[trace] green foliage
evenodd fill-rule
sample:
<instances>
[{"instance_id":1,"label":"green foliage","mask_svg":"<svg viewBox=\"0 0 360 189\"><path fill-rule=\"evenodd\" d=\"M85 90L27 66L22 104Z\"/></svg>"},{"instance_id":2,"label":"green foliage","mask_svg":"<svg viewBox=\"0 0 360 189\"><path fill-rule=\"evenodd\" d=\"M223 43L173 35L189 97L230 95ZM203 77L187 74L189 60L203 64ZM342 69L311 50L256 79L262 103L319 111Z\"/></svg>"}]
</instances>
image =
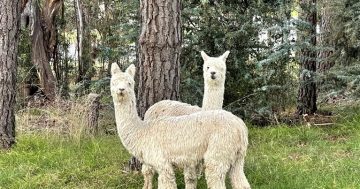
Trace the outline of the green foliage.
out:
<instances>
[{"instance_id":1,"label":"green foliage","mask_svg":"<svg viewBox=\"0 0 360 189\"><path fill-rule=\"evenodd\" d=\"M100 51L99 56L100 60L106 63L110 64L116 62L123 64L128 64L129 62L133 62L136 55L136 43L139 33L139 20L138 15L139 1L132 1L128 0L124 1L110 1L106 0L101 3L105 10L98 10L93 12L97 14L92 15L100 19L93 20L93 28L99 32L100 38L98 42L98 47Z\"/></svg>"},{"instance_id":2,"label":"green foliage","mask_svg":"<svg viewBox=\"0 0 360 189\"><path fill-rule=\"evenodd\" d=\"M84 1L89 10L89 17L94 19L89 19L89 26L91 31L92 41L88 40L88 42L92 42L93 47L92 52L86 52L92 54L92 58L97 60L91 60L95 63L94 68L89 75L96 73L95 78L91 81L84 81L80 82L75 85L74 92L78 94L85 94L92 92L101 93L103 97L107 99L110 97L109 86L110 67L111 63L116 62L122 65L127 65L135 61L136 43L139 31L139 22L137 12L139 5L139 1L112 1L105 0L101 1Z\"/></svg>"},{"instance_id":3,"label":"green foliage","mask_svg":"<svg viewBox=\"0 0 360 189\"><path fill-rule=\"evenodd\" d=\"M23 82L24 81L31 78L30 77L29 75L28 75L33 66L31 60L31 55L30 57L31 51L31 43L30 38L28 35L29 30L25 29L26 30L21 30L20 35L21 36L20 38L18 50L19 51L18 62L20 69L18 69L19 74L17 79Z\"/></svg>"},{"instance_id":4,"label":"green foliage","mask_svg":"<svg viewBox=\"0 0 360 189\"><path fill-rule=\"evenodd\" d=\"M320 102L336 102L339 100L343 100L345 99L350 101L358 99L360 96L360 69L359 62L354 62L349 65L344 66L337 64L325 74L321 75L320 76L322 82L320 86L321 86L320 90L319 99Z\"/></svg>"},{"instance_id":5,"label":"green foliage","mask_svg":"<svg viewBox=\"0 0 360 189\"><path fill-rule=\"evenodd\" d=\"M20 93L17 94L17 105L21 107L26 100L26 96L27 97L24 90L27 86L31 85L35 85L38 83L37 74L35 67L32 63L31 58L31 42L30 37L28 34L29 30L25 29L24 29L20 31L20 39L18 49L19 54L18 55L18 59L17 80L17 89Z\"/></svg>"},{"instance_id":6,"label":"green foliage","mask_svg":"<svg viewBox=\"0 0 360 189\"><path fill-rule=\"evenodd\" d=\"M345 99L351 101L359 97L360 95L359 80L360 68L359 70L360 54L360 31L359 27L360 23L360 3L355 0L347 0L345 1L334 1L329 4L332 18L331 32L329 37L334 45L334 52L332 56L328 58L331 61L335 62L335 66L331 68L328 72L321 74L319 78L321 82L319 91L320 93L320 102L332 102Z\"/></svg>"},{"instance_id":7,"label":"green foliage","mask_svg":"<svg viewBox=\"0 0 360 189\"><path fill-rule=\"evenodd\" d=\"M334 40L335 45L336 47L335 56L336 61L341 64L347 65L355 61L359 60L360 49L359 45L360 41L360 11L359 13L360 7L360 3L356 0L348 0L344 1L335 1L332 5L336 11L334 11L334 23L332 26L334 31L331 36Z\"/></svg>"},{"instance_id":8,"label":"green foliage","mask_svg":"<svg viewBox=\"0 0 360 189\"><path fill-rule=\"evenodd\" d=\"M273 113L278 111L293 103L294 93L288 93L294 89L293 80L294 65L291 60L290 53L292 46L289 39L289 32L291 28L290 20L291 2L274 1L244 2L240 3L231 1L222 3L210 1L190 1L185 3L183 14L183 23L184 35L182 57L182 70L181 97L183 101L200 105L203 96L202 61L199 51L203 50L211 56L219 56L227 50L231 51L227 61L227 72L224 108L250 119L255 115L270 120ZM268 41L259 40L260 33L268 30Z\"/></svg>"}]
</instances>

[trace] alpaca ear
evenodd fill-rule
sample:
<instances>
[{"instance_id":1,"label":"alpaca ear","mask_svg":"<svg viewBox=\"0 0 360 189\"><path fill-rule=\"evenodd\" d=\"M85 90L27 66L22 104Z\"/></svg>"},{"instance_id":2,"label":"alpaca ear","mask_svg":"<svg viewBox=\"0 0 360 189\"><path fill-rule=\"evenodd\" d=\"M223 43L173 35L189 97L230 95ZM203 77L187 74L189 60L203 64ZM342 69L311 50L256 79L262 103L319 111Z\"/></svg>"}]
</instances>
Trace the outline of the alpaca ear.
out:
<instances>
[{"instance_id":1,"label":"alpaca ear","mask_svg":"<svg viewBox=\"0 0 360 189\"><path fill-rule=\"evenodd\" d=\"M134 79L136 68L134 64L131 64L126 70L125 72L132 76Z\"/></svg>"},{"instance_id":2,"label":"alpaca ear","mask_svg":"<svg viewBox=\"0 0 360 189\"><path fill-rule=\"evenodd\" d=\"M226 61L226 60L230 52L229 50L227 51L222 55L221 54L221 58L224 60L222 61Z\"/></svg>"},{"instance_id":3,"label":"alpaca ear","mask_svg":"<svg viewBox=\"0 0 360 189\"><path fill-rule=\"evenodd\" d=\"M111 68L111 75L115 75L116 74L121 73L120 67L119 67L117 63L112 63Z\"/></svg>"},{"instance_id":4,"label":"alpaca ear","mask_svg":"<svg viewBox=\"0 0 360 189\"><path fill-rule=\"evenodd\" d=\"M201 55L204 61L208 60L209 56L203 51L201 51Z\"/></svg>"}]
</instances>

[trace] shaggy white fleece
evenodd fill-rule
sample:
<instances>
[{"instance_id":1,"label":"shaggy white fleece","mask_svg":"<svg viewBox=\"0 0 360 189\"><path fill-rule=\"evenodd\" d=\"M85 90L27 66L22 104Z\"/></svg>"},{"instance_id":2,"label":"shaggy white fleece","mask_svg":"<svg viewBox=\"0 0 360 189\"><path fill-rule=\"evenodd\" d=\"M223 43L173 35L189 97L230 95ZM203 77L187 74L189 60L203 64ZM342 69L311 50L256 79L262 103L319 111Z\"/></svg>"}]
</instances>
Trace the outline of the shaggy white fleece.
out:
<instances>
[{"instance_id":1,"label":"shaggy white fleece","mask_svg":"<svg viewBox=\"0 0 360 189\"><path fill-rule=\"evenodd\" d=\"M222 110L202 111L188 115L173 117L165 117L154 120L142 121L137 114L134 87L135 66L131 65L125 72L121 71L117 64L112 65L111 89L115 110L115 114L118 134L125 148L142 162L150 166L159 173L158 186L159 189L177 189L176 185L174 172L172 164L182 165L185 167L195 167L199 161L204 160L206 178L208 187L212 189L225 189L225 177L227 172L229 172L233 189L251 188L243 171L244 160L248 144L247 128L242 120L229 112Z\"/></svg>"},{"instance_id":2,"label":"shaggy white fleece","mask_svg":"<svg viewBox=\"0 0 360 189\"><path fill-rule=\"evenodd\" d=\"M179 116L186 115L204 110L217 110L222 109L224 92L225 88L226 70L226 60L230 52L231 51L227 51L222 55L218 57L210 57L203 51L200 52L204 62L203 66L204 88L204 95L202 103L202 108L188 104L177 101L167 100L163 100L156 103L148 109L144 116L144 120L152 120L156 119L160 117ZM184 168L185 189L195 189L197 184L197 171L190 168ZM144 164L142 168L142 173L144 176L144 185L143 189L152 189L152 183L154 172L150 167Z\"/></svg>"}]
</instances>

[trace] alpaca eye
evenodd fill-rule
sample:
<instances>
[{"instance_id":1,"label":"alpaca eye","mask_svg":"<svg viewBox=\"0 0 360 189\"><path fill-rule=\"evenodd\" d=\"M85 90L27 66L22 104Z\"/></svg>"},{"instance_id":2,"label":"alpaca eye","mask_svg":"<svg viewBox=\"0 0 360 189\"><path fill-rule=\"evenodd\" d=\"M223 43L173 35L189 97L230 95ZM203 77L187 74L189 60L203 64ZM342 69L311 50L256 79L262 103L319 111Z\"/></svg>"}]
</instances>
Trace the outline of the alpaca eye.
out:
<instances>
[{"instance_id":1,"label":"alpaca eye","mask_svg":"<svg viewBox=\"0 0 360 189\"><path fill-rule=\"evenodd\" d=\"M207 67L207 71L209 68L210 67Z\"/></svg>"},{"instance_id":2,"label":"alpaca eye","mask_svg":"<svg viewBox=\"0 0 360 189\"><path fill-rule=\"evenodd\" d=\"M131 86L131 83L129 81L128 85Z\"/></svg>"}]
</instances>

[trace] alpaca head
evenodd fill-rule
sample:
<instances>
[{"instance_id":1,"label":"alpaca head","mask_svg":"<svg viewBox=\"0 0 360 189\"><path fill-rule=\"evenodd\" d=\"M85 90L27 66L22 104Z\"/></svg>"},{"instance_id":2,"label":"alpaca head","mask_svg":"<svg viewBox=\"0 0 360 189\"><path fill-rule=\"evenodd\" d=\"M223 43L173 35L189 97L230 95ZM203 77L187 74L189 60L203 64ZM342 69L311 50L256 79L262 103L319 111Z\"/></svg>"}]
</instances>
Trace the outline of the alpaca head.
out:
<instances>
[{"instance_id":1,"label":"alpaca head","mask_svg":"<svg viewBox=\"0 0 360 189\"><path fill-rule=\"evenodd\" d=\"M210 57L203 51L201 51L201 55L204 61L203 68L203 72L205 83L209 85L223 85L225 81L226 69L226 60L230 52L231 51L227 51L222 55L218 57Z\"/></svg>"},{"instance_id":2,"label":"alpaca head","mask_svg":"<svg viewBox=\"0 0 360 189\"><path fill-rule=\"evenodd\" d=\"M111 85L110 90L111 88L111 94L114 100L118 102L123 102L128 101L133 99L131 98L135 98L134 86L135 82L134 83L135 70L135 66L132 64L127 68L125 72L122 72L119 67L116 63L113 63L111 67L111 75L112 73L111 81Z\"/></svg>"}]
</instances>

